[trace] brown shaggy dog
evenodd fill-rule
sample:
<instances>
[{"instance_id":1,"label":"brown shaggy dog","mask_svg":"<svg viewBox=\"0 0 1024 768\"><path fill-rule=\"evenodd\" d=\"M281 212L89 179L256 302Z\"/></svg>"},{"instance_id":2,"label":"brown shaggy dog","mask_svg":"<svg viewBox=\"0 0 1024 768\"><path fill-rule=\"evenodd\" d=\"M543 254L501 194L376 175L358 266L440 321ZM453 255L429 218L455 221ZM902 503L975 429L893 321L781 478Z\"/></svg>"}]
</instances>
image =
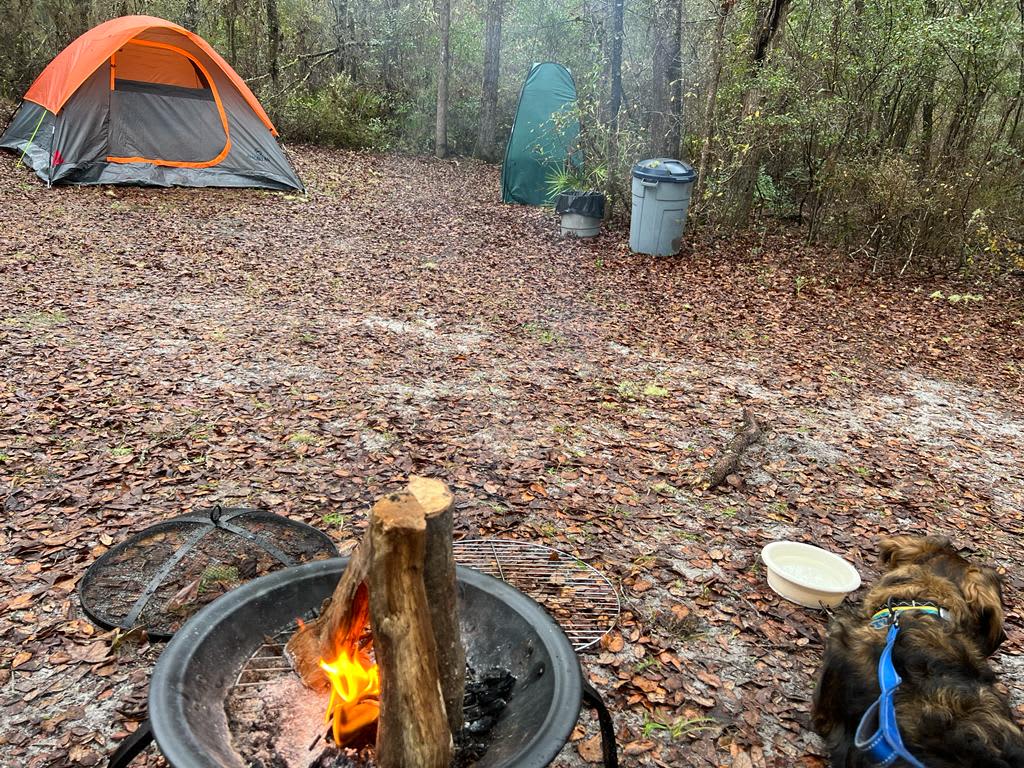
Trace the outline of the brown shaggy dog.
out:
<instances>
[{"instance_id":1,"label":"brown shaggy dog","mask_svg":"<svg viewBox=\"0 0 1024 768\"><path fill-rule=\"evenodd\" d=\"M822 670L813 701L813 727L827 742L833 766L851 768L874 765L869 756L854 747L854 736L864 711L879 697L878 661L886 642L886 630L869 627L870 618L879 610L897 602L928 601L944 609L944 617L915 612L903 612L893 654L894 665L902 680L894 701L903 742L910 753L929 768L960 767L1024 767L1024 735L1013 719L1006 699L994 688L995 676L986 660L1004 640L1001 583L994 569L973 564L959 555L946 537L903 537L882 540L879 555L885 574L867 594L861 606L835 618L830 627Z\"/></svg>"}]
</instances>

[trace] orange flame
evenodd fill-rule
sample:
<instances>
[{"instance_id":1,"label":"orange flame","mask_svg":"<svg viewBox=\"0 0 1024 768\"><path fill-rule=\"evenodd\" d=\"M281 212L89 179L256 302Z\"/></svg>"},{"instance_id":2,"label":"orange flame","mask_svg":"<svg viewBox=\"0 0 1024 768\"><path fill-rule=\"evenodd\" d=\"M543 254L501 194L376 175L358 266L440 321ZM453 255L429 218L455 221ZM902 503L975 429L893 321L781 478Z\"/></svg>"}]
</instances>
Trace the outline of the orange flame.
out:
<instances>
[{"instance_id":1,"label":"orange flame","mask_svg":"<svg viewBox=\"0 0 1024 768\"><path fill-rule=\"evenodd\" d=\"M361 649L346 647L340 649L336 658L331 663L320 658L319 665L331 683L331 694L324 723L331 723L334 741L342 747L364 728L377 720L379 713L380 684L378 666L371 660L368 648Z\"/></svg>"}]
</instances>

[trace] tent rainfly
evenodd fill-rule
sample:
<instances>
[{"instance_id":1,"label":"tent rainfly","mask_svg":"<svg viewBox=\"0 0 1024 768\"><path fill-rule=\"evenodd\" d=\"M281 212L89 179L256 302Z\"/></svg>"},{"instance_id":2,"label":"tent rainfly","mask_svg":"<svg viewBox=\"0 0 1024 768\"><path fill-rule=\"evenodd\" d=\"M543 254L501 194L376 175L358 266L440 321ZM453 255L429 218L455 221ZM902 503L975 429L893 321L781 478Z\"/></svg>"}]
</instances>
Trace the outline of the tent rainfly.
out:
<instances>
[{"instance_id":1,"label":"tent rainfly","mask_svg":"<svg viewBox=\"0 0 1024 768\"><path fill-rule=\"evenodd\" d=\"M44 181L80 184L120 184L240 187L302 190L303 186L275 140L276 130L254 94L226 61L202 38L171 22L148 16L126 16L105 22L80 36L52 60L25 94L24 101L0 140L0 146L16 151Z\"/></svg>"},{"instance_id":2,"label":"tent rainfly","mask_svg":"<svg viewBox=\"0 0 1024 768\"><path fill-rule=\"evenodd\" d=\"M569 71L560 64L547 62L533 65L521 90L516 115L507 145L502 172L502 194L504 202L532 205L542 205L550 202L551 195L548 188L548 179L551 173L562 169L570 155L579 134L579 122L571 113L577 98L575 83Z\"/></svg>"}]
</instances>

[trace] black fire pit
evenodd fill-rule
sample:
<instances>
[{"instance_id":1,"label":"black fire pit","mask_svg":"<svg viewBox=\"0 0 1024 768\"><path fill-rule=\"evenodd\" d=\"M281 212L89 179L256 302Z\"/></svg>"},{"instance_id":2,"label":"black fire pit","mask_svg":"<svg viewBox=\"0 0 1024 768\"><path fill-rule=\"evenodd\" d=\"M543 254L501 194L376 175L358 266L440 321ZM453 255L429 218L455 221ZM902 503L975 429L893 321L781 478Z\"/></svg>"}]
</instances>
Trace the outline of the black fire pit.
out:
<instances>
[{"instance_id":1,"label":"black fire pit","mask_svg":"<svg viewBox=\"0 0 1024 768\"><path fill-rule=\"evenodd\" d=\"M233 748L224 705L242 669L268 638L288 628L298 616L310 615L333 590L348 561L343 557L283 570L242 585L201 610L176 634L158 661L150 686L149 711L153 734L163 754L175 768L245 768L245 761ZM491 732L491 741L477 768L538 768L549 765L565 744L577 720L584 695L599 711L604 739L606 766L617 764L610 718L581 674L580 663L564 633L538 604L511 586L474 570L457 568L462 635L469 665L478 669L499 668L509 671L516 681L505 708Z\"/></svg>"}]
</instances>

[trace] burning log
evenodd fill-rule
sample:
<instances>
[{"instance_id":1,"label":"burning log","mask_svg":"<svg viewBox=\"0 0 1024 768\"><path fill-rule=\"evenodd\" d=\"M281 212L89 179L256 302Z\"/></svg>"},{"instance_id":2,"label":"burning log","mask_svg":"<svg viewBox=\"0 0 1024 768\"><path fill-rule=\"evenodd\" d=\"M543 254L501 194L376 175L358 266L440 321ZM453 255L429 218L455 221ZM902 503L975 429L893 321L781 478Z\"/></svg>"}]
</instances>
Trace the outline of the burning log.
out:
<instances>
[{"instance_id":1,"label":"burning log","mask_svg":"<svg viewBox=\"0 0 1024 768\"><path fill-rule=\"evenodd\" d=\"M365 583L369 558L368 531L354 551L337 587L318 618L313 622L302 624L286 645L285 654L292 666L308 688L323 691L329 689L331 684L320 664L322 659L336 659L339 649L357 646L369 619L369 601Z\"/></svg>"},{"instance_id":2,"label":"burning log","mask_svg":"<svg viewBox=\"0 0 1024 768\"><path fill-rule=\"evenodd\" d=\"M431 625L431 614L424 582L424 559L426 551L427 525L424 509L411 492L390 495L377 502L373 508L370 527L371 561L369 569L370 614L376 655L381 681L381 705L376 748L376 762L382 768L448 768L453 755L453 743L438 673L437 645Z\"/></svg>"},{"instance_id":3,"label":"burning log","mask_svg":"<svg viewBox=\"0 0 1024 768\"><path fill-rule=\"evenodd\" d=\"M437 648L438 670L450 732L459 735L463 726L463 702L465 687L466 659L460 636L455 565L452 545L453 537L453 496L442 481L425 477L411 476L407 487L426 514L426 545L423 576L430 611L431 625Z\"/></svg>"},{"instance_id":4,"label":"burning log","mask_svg":"<svg viewBox=\"0 0 1024 768\"><path fill-rule=\"evenodd\" d=\"M308 688L332 690L328 713L336 744L350 745L377 722L377 764L382 768L447 766L452 754L453 735L461 733L465 674L465 653L460 639L455 565L452 548L453 496L440 480L411 476L407 490L378 500L371 511L370 525L353 554L333 594L317 621L301 626L286 644L285 654ZM368 622L373 638L365 636Z\"/></svg>"}]
</instances>

